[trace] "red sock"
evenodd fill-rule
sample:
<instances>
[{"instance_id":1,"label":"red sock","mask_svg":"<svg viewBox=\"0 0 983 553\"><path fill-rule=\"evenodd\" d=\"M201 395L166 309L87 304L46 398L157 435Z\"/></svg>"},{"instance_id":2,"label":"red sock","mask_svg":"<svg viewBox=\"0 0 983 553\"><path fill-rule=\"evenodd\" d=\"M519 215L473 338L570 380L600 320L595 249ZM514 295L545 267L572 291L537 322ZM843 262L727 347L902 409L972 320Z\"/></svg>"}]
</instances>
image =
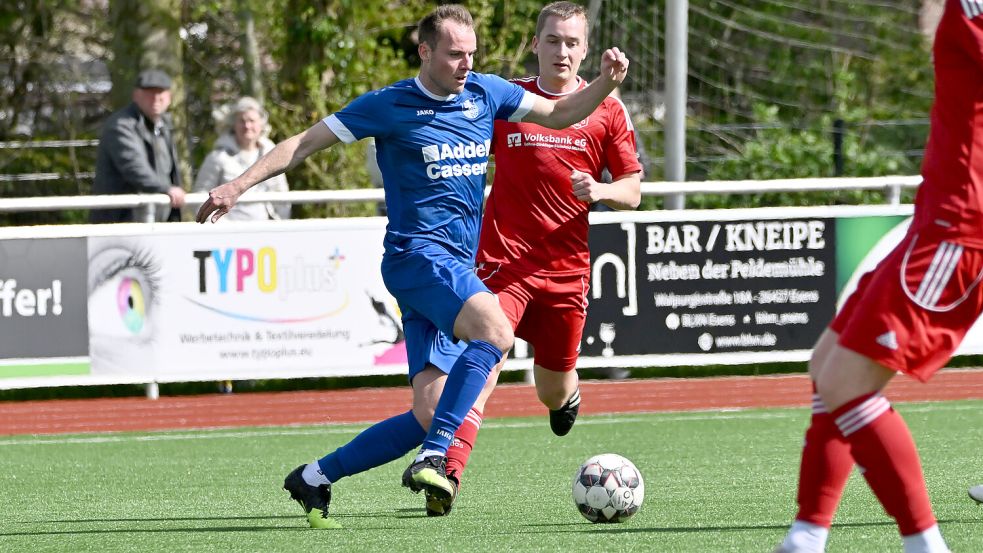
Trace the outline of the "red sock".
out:
<instances>
[{"instance_id":1,"label":"red sock","mask_svg":"<svg viewBox=\"0 0 983 553\"><path fill-rule=\"evenodd\" d=\"M832 520L854 463L848 443L844 440L835 423L832 415L827 412L814 387L813 406L811 423L806 433L801 459L797 500L799 509L795 519L827 528L831 526Z\"/></svg>"},{"instance_id":2,"label":"red sock","mask_svg":"<svg viewBox=\"0 0 983 553\"><path fill-rule=\"evenodd\" d=\"M462 475L471 454L482 420L482 413L473 407L467 415L455 434L452 443L447 452L446 474L453 479L460 485Z\"/></svg>"},{"instance_id":3,"label":"red sock","mask_svg":"<svg viewBox=\"0 0 983 553\"><path fill-rule=\"evenodd\" d=\"M851 453L862 472L868 484L884 508L897 522L901 535L906 536L926 530L936 524L926 487L918 453L909 430L903 419L880 393L865 395L852 400L833 412L836 424L851 447Z\"/></svg>"}]
</instances>

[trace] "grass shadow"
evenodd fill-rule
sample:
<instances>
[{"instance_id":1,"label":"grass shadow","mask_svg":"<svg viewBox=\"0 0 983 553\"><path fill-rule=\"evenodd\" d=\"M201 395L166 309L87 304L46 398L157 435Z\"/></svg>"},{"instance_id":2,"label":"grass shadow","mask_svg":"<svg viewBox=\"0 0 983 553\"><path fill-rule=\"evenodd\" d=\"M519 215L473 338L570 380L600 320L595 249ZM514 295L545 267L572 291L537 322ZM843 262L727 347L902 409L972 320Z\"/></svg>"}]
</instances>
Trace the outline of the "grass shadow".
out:
<instances>
[{"instance_id":1,"label":"grass shadow","mask_svg":"<svg viewBox=\"0 0 983 553\"><path fill-rule=\"evenodd\" d=\"M719 532L736 532L754 530L787 530L789 524L750 525L684 527L632 527L630 521L623 523L592 523L585 521L576 523L548 524L528 524L522 526L528 528L542 528L542 530L532 530L524 533L587 532L602 532L616 534L651 533L684 533ZM834 524L834 528L854 528L895 527L895 521L878 521L876 522L866 522ZM945 520L939 519L938 524L979 524L977 520ZM576 528L563 529L563 526Z\"/></svg>"}]
</instances>

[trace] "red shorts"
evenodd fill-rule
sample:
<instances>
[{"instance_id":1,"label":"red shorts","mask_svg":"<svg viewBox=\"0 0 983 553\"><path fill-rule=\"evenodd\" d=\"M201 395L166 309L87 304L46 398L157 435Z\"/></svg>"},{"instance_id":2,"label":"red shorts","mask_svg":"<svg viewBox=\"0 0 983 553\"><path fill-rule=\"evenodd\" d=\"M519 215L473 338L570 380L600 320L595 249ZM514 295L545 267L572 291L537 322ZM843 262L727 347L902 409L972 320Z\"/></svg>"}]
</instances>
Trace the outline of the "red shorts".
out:
<instances>
[{"instance_id":1,"label":"red shorts","mask_svg":"<svg viewBox=\"0 0 983 553\"><path fill-rule=\"evenodd\" d=\"M554 372L569 372L575 368L586 317L588 282L590 278L586 275L547 277L524 274L510 270L507 265L492 263L479 263L476 272L479 278L495 293L504 312L510 321L517 337L524 339L533 346L535 364Z\"/></svg>"},{"instance_id":2,"label":"red shorts","mask_svg":"<svg viewBox=\"0 0 983 553\"><path fill-rule=\"evenodd\" d=\"M965 246L946 240L936 228L911 229L899 245L873 270L861 278L857 287L829 327L840 335L839 344L894 370L906 373L924 382L945 365L980 314L983 303L980 281L983 276L983 250Z\"/></svg>"}]
</instances>

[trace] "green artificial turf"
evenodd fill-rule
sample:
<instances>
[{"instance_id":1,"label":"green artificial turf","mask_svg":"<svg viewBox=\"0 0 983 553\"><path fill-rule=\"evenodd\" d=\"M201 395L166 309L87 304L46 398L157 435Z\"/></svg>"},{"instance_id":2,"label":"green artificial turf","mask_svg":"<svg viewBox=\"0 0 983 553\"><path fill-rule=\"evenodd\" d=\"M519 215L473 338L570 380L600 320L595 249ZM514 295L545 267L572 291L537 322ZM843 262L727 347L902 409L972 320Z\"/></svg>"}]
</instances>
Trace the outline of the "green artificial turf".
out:
<instances>
[{"instance_id":1,"label":"green artificial turf","mask_svg":"<svg viewBox=\"0 0 983 553\"><path fill-rule=\"evenodd\" d=\"M759 410L581 417L570 436L559 438L551 435L546 418L485 420L455 511L447 518L426 518L422 498L399 486L399 478L410 457L336 483L330 512L345 527L340 530L310 530L299 506L281 488L283 477L298 464L319 457L350 439L363 425L53 436L0 437L0 551L355 551L399 553L482 551L504 553L536 551L565 552L654 551L768 552L781 540L794 512L799 453L808 416L806 409ZM983 400L898 405L918 441L937 518L954 552L983 551L983 510L966 496L967 486L983 482ZM618 452L635 462L645 478L646 496L641 512L624 524L593 525L582 518L571 503L570 488L574 472L585 458L603 452ZM853 474L830 538L828 552L902 551L897 531L858 475Z\"/></svg>"}]
</instances>

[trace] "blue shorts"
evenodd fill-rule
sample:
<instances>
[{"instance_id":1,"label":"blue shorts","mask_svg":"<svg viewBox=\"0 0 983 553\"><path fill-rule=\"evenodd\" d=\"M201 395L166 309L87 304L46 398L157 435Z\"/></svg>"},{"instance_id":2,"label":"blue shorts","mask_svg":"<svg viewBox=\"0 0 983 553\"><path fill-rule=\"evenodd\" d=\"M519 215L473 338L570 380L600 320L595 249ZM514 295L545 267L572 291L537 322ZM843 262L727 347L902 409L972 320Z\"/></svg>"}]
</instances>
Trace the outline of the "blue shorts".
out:
<instances>
[{"instance_id":1,"label":"blue shorts","mask_svg":"<svg viewBox=\"0 0 983 553\"><path fill-rule=\"evenodd\" d=\"M471 263L464 263L435 242L419 242L410 249L385 255L382 262L382 277L387 288L397 301L401 310L408 358L410 380L430 363L447 373L466 344L451 340L455 321L466 300L477 293L490 291L475 274Z\"/></svg>"},{"instance_id":2,"label":"blue shorts","mask_svg":"<svg viewBox=\"0 0 983 553\"><path fill-rule=\"evenodd\" d=\"M433 365L445 373L449 373L454 364L467 346L465 342L451 338L424 319L404 320L404 331L410 382L420 372L429 365Z\"/></svg>"}]
</instances>

